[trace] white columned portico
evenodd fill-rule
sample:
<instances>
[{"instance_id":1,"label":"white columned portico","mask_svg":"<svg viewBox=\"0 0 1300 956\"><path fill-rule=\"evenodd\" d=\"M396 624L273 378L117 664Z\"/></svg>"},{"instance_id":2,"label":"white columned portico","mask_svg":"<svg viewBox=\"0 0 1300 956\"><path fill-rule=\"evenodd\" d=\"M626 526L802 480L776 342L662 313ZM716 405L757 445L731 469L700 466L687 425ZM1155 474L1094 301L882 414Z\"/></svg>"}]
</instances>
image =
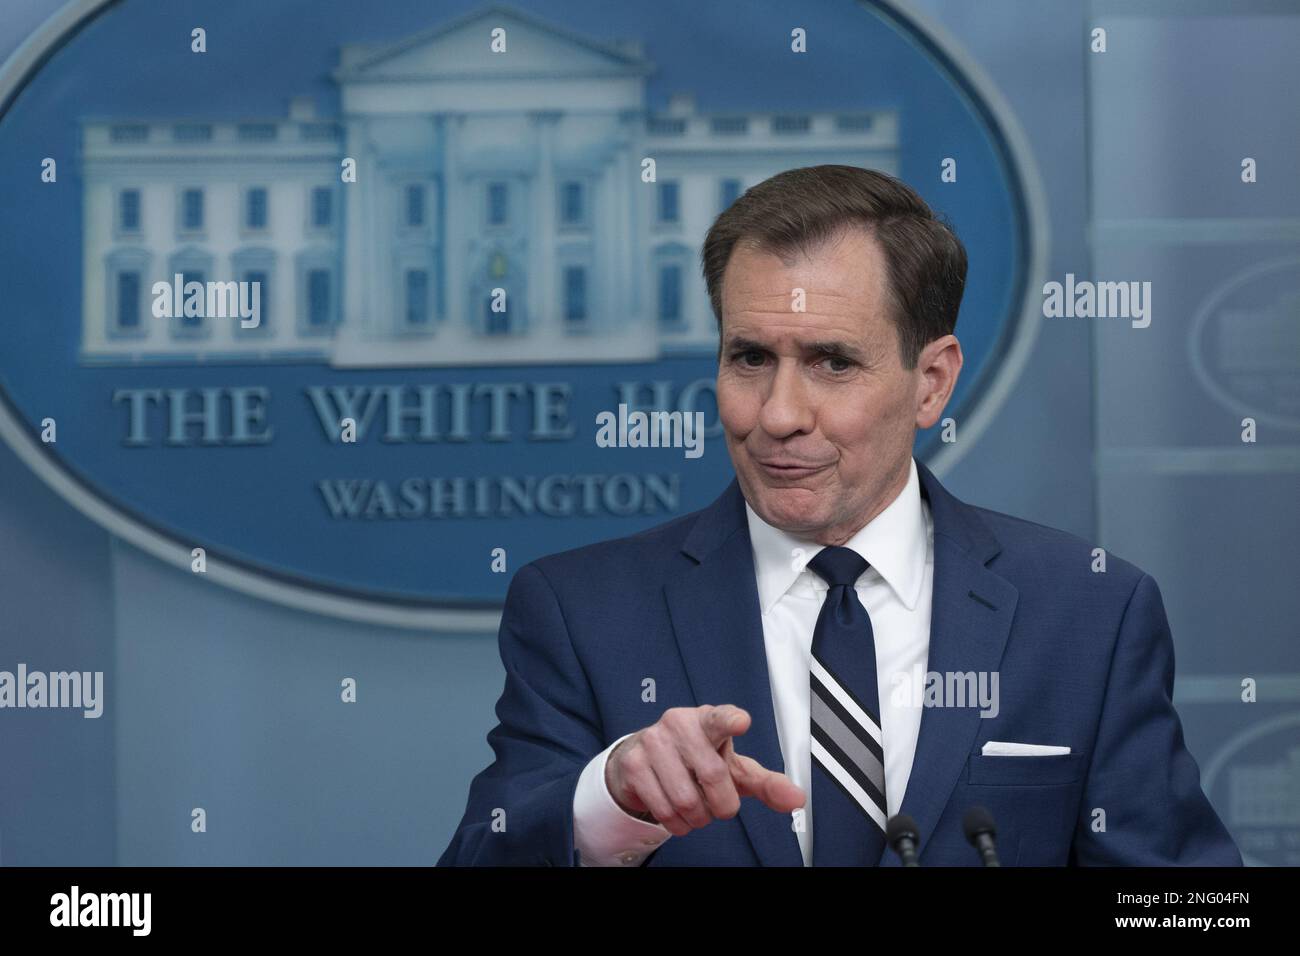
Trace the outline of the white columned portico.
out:
<instances>
[{"instance_id":1,"label":"white columned portico","mask_svg":"<svg viewBox=\"0 0 1300 956\"><path fill-rule=\"evenodd\" d=\"M466 308L467 269L465 261L466 237L473 234L467 218L472 207L468 205L472 201L462 183L461 164L461 143L466 117L464 113L445 113L444 130L446 141L446 167L444 193L446 205L446 219L444 231L447 240L444 249L447 288L445 301L449 323L458 323L462 327L456 331L458 335L472 326L475 318Z\"/></svg>"},{"instance_id":2,"label":"white columned portico","mask_svg":"<svg viewBox=\"0 0 1300 956\"><path fill-rule=\"evenodd\" d=\"M356 164L356 181L342 183L345 197L345 221L343 225L344 242L342 270L343 300L342 323L354 336L368 336L373 330L374 317L369 306L372 300L366 242L370 234L366 208L373 203L373 192L377 173L367 155L366 142L368 136L365 117L349 116L346 120L346 144L345 159L353 159ZM336 175L343 173L341 165Z\"/></svg>"},{"instance_id":3,"label":"white columned portico","mask_svg":"<svg viewBox=\"0 0 1300 956\"><path fill-rule=\"evenodd\" d=\"M628 308L627 219L623 209L627 192L626 171L623 149L617 148L610 151L601 172L593 201L593 241L597 272L595 283L598 293L598 313L592 329L600 334L627 335L635 330L635 321Z\"/></svg>"}]
</instances>

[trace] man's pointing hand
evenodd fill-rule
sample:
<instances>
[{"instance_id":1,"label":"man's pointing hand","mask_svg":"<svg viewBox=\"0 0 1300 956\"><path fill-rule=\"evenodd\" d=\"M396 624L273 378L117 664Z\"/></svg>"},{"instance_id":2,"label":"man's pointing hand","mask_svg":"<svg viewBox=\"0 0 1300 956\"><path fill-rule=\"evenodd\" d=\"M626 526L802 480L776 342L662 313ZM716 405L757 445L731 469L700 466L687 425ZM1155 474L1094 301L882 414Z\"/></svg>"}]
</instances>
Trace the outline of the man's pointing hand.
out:
<instances>
[{"instance_id":1,"label":"man's pointing hand","mask_svg":"<svg viewBox=\"0 0 1300 956\"><path fill-rule=\"evenodd\" d=\"M652 818L678 837L718 819L728 819L738 814L741 798L752 795L777 812L788 813L806 804L806 794L785 775L765 768L753 759L735 752L732 738L747 732L752 721L748 713L733 705L670 708L654 724L627 738L611 752L605 767L605 783L614 800L628 813Z\"/></svg>"}]
</instances>

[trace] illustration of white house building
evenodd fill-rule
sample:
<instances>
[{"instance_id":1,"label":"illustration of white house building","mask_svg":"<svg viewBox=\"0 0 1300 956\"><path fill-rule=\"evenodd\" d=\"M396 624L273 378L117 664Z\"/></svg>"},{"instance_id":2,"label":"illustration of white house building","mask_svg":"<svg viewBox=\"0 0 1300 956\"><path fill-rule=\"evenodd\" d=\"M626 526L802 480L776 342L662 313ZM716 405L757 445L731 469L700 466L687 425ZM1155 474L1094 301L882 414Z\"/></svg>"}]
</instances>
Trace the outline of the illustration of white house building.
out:
<instances>
[{"instance_id":1,"label":"illustration of white house building","mask_svg":"<svg viewBox=\"0 0 1300 956\"><path fill-rule=\"evenodd\" d=\"M342 367L629 361L716 350L717 331L699 266L700 245L713 219L748 187L786 168L843 162L898 174L898 125L895 111L700 113L690 93L673 94L665 112L647 109L645 84L654 67L634 40L603 42L579 36L507 5L493 5L396 43L343 46L334 78L340 88L340 116L320 116L310 98L294 98L285 117L241 120L95 118L83 121L83 362L320 361ZM181 275L184 282L258 282L262 320L256 329L214 314L155 318L153 285ZM355 182L343 181L348 159L355 163ZM654 180L644 181L645 159L653 159ZM506 49L491 48L497 30Z\"/></svg>"}]
</instances>

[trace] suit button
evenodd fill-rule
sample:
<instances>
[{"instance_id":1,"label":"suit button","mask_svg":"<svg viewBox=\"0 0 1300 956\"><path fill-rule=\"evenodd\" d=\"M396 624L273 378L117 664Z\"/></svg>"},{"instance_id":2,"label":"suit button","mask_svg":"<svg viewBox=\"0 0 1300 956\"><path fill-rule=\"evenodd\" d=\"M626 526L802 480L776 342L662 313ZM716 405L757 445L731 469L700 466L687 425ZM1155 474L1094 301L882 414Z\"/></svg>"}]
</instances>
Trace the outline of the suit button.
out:
<instances>
[{"instance_id":1,"label":"suit button","mask_svg":"<svg viewBox=\"0 0 1300 956\"><path fill-rule=\"evenodd\" d=\"M630 865L636 862L638 857L636 853L632 851L628 851L621 854L619 858L624 865Z\"/></svg>"}]
</instances>

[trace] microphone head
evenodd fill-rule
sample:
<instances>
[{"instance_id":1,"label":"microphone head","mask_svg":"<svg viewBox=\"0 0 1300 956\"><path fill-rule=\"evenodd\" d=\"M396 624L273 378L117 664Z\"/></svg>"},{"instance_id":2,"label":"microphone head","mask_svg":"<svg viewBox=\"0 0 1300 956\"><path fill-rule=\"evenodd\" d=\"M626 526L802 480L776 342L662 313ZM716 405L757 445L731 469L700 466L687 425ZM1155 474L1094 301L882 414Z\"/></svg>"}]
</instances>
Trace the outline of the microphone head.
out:
<instances>
[{"instance_id":1,"label":"microphone head","mask_svg":"<svg viewBox=\"0 0 1300 956\"><path fill-rule=\"evenodd\" d=\"M974 845L978 836L985 834L996 837L996 831L992 815L987 809L981 806L973 806L967 810L963 818L963 829L968 842Z\"/></svg>"},{"instance_id":2,"label":"microphone head","mask_svg":"<svg viewBox=\"0 0 1300 956\"><path fill-rule=\"evenodd\" d=\"M888 844L892 846L897 845L899 839L906 837L919 843L919 832L916 822L911 816L904 814L897 814L888 820L885 832Z\"/></svg>"}]
</instances>

